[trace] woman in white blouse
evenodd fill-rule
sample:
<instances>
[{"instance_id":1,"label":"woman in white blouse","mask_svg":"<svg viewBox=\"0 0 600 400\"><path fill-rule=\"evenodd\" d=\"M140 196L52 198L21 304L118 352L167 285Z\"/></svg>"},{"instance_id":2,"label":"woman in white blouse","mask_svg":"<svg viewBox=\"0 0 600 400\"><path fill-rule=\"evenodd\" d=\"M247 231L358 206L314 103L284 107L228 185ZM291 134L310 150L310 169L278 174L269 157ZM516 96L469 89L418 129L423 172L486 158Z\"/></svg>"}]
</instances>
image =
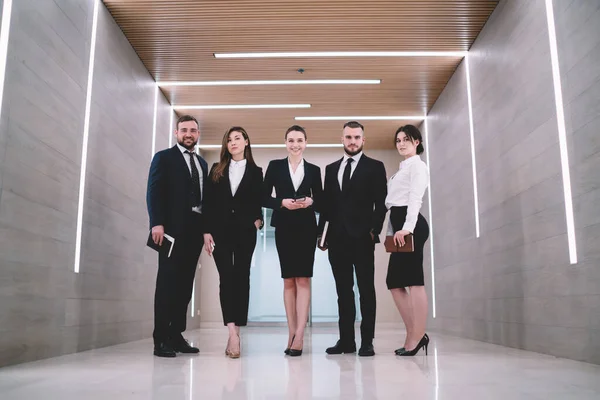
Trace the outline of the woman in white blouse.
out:
<instances>
[{"instance_id":1,"label":"woman in white blouse","mask_svg":"<svg viewBox=\"0 0 600 400\"><path fill-rule=\"evenodd\" d=\"M321 204L322 187L321 172L319 167L304 160L303 153L306 147L307 136L304 128L294 125L288 129L285 135L285 141L288 153L288 158L271 161L266 171L263 190L263 206L273 209L271 224L275 229L275 240L281 268L281 275L284 280L284 301L289 331L289 336L285 354L292 356L302 355L304 331L308 317L310 298L310 280L313 275L313 268L317 238L317 226L315 212L319 210Z\"/></svg>"},{"instance_id":2,"label":"woman in white blouse","mask_svg":"<svg viewBox=\"0 0 600 400\"><path fill-rule=\"evenodd\" d=\"M395 134L395 145L402 159L398 172L392 176L388 182L388 193L386 199L386 207L391 211L388 228L388 236L393 235L397 245L404 245L407 235L412 235L414 242L414 252L402 253L391 253L388 268L386 282L405 325L407 334L403 347L395 350L397 356L413 356L423 347L427 350L429 338L425 331L428 308L427 296L424 285L423 262L423 248L429 236L429 225L420 212L423 197L429 181L429 173L426 165L419 156L424 150L422 136L417 127L410 125L399 127Z\"/></svg>"},{"instance_id":3,"label":"woman in white blouse","mask_svg":"<svg viewBox=\"0 0 600 400\"><path fill-rule=\"evenodd\" d=\"M240 358L240 327L247 325L249 298L249 285L251 261L257 238L256 231L262 227L261 188L263 179L262 169L256 165L253 158L248 133L241 127L232 127L224 134L219 162L213 165L206 183L202 212L204 220L204 242L207 253L214 257L220 279L220 300L224 324L228 327L229 334L225 354L232 358Z\"/></svg>"}]
</instances>

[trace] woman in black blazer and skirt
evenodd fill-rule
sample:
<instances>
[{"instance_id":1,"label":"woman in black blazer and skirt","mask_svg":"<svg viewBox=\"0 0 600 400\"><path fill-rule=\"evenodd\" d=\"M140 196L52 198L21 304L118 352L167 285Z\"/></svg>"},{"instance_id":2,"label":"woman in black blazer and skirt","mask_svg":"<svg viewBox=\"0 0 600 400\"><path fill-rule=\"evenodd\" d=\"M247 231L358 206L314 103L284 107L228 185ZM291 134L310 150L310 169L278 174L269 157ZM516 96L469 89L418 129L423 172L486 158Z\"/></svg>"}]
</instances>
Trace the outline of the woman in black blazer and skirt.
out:
<instances>
[{"instance_id":1,"label":"woman in black blazer and skirt","mask_svg":"<svg viewBox=\"0 0 600 400\"><path fill-rule=\"evenodd\" d=\"M241 127L232 127L224 134L219 163L213 164L206 186L205 199L202 212L206 220L206 233L204 237L205 248L209 255L213 254L220 278L220 300L224 323L228 327L229 335L225 354L232 358L240 358L240 326L246 326L247 322L249 299L250 269L252 257L256 243L256 232L262 225L261 190L263 179L262 169L256 165L252 156L250 142L247 132Z\"/></svg>"},{"instance_id":2,"label":"woman in black blazer and skirt","mask_svg":"<svg viewBox=\"0 0 600 400\"><path fill-rule=\"evenodd\" d=\"M302 355L304 330L308 317L310 298L310 279L313 275L313 268L317 238L317 226L315 213L320 205L322 192L322 184L320 168L303 160L303 153L306 147L306 131L301 127L296 125L289 128L285 135L286 148L289 154L287 158L270 162L265 175L263 198L263 203L266 207L274 209L271 224L275 229L276 245L279 257L282 277L284 281L284 301L289 330L288 344L285 353L291 356ZM275 188L275 197L271 194Z\"/></svg>"},{"instance_id":3,"label":"woman in black blazer and skirt","mask_svg":"<svg viewBox=\"0 0 600 400\"><path fill-rule=\"evenodd\" d=\"M398 129L395 134L395 146L403 159L398 172L389 179L386 207L391 210L387 235L393 235L397 245L404 245L407 235L413 235L414 252L406 253L391 253L389 261L386 282L405 325L407 334L403 347L394 351L398 356L414 356L422 346L427 353L429 338L425 332L428 308L427 296L424 286L423 261L423 248L429 236L429 225L420 212L423 197L429 181L428 168L418 155L424 151L421 133L415 126L407 125Z\"/></svg>"}]
</instances>

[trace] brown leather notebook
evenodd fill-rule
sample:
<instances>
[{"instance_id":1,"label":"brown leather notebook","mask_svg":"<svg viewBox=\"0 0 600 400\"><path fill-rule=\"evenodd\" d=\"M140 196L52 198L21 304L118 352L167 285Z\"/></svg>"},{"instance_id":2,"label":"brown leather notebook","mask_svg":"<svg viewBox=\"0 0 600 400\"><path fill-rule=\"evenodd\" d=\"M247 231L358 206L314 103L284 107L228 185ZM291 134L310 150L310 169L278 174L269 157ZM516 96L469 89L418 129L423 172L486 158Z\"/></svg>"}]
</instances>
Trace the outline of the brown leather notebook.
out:
<instances>
[{"instance_id":1,"label":"brown leather notebook","mask_svg":"<svg viewBox=\"0 0 600 400\"><path fill-rule=\"evenodd\" d=\"M384 243L385 248L386 252L390 253L401 252L414 252L414 240L413 235L406 235L405 238L405 246L397 246L394 242L394 236L386 236Z\"/></svg>"}]
</instances>

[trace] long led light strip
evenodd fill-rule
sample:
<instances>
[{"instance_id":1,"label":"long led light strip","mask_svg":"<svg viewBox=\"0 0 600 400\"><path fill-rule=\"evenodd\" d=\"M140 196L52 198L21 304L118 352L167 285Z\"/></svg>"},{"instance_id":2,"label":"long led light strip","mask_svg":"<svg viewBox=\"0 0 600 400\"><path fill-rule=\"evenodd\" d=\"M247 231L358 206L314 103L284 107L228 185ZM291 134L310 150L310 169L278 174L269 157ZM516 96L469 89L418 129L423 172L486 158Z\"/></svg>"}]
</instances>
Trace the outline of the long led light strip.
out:
<instances>
[{"instance_id":1,"label":"long led light strip","mask_svg":"<svg viewBox=\"0 0 600 400\"><path fill-rule=\"evenodd\" d=\"M76 240L74 272L79 274L81 257L81 242L83 218L84 200L87 164L88 142L93 81L97 28L99 6L100 0L95 0L94 5L90 55L88 70L88 75L84 124L82 150L82 155L79 190L78 209L77 217Z\"/></svg>"},{"instance_id":2,"label":"long led light strip","mask_svg":"<svg viewBox=\"0 0 600 400\"><path fill-rule=\"evenodd\" d=\"M555 97L560 153L563 183L563 188L565 208L570 264L577 264L577 254L576 241L573 206L568 154L563 100L558 55L554 15L553 5L552 0L545 0L549 39Z\"/></svg>"},{"instance_id":3,"label":"long led light strip","mask_svg":"<svg viewBox=\"0 0 600 400\"><path fill-rule=\"evenodd\" d=\"M1 115L3 100L3 95L5 79L7 58L9 34L10 32L12 5L12 0L4 0L3 4L0 34L0 117Z\"/></svg>"},{"instance_id":4,"label":"long led light strip","mask_svg":"<svg viewBox=\"0 0 600 400\"><path fill-rule=\"evenodd\" d=\"M313 117L307 116L303 117L295 117L295 120L318 121L323 121L332 120L330 121L338 120L342 120L346 121L357 120L357 121L364 120L422 120L424 116L315 116Z\"/></svg>"},{"instance_id":5,"label":"long led light strip","mask_svg":"<svg viewBox=\"0 0 600 400\"><path fill-rule=\"evenodd\" d=\"M309 144L308 142L307 147L318 148L336 148L343 147L343 143L335 144ZM252 148L284 148L287 146L284 144L252 144ZM221 149L222 145L198 145L198 148L203 149Z\"/></svg>"},{"instance_id":6,"label":"long led light strip","mask_svg":"<svg viewBox=\"0 0 600 400\"><path fill-rule=\"evenodd\" d=\"M172 107L170 107L170 115L169 134L169 147L173 146L172 145L172 140L174 135L173 124L174 115L174 111Z\"/></svg>"},{"instance_id":7,"label":"long led light strip","mask_svg":"<svg viewBox=\"0 0 600 400\"><path fill-rule=\"evenodd\" d=\"M372 51L338 51L336 52L276 52L254 53L214 53L214 58L280 58L329 57L464 57L467 52L461 51Z\"/></svg>"},{"instance_id":8,"label":"long led light strip","mask_svg":"<svg viewBox=\"0 0 600 400\"><path fill-rule=\"evenodd\" d=\"M246 105L183 105L171 106L175 110L187 110L198 109L214 110L237 109L279 109L302 108L310 108L312 105L308 104L248 104Z\"/></svg>"},{"instance_id":9,"label":"long led light strip","mask_svg":"<svg viewBox=\"0 0 600 400\"><path fill-rule=\"evenodd\" d=\"M153 125L152 146L152 158L156 152L156 131L157 123L158 101L158 95L159 89L158 85L155 85L154 98L154 104Z\"/></svg>"},{"instance_id":10,"label":"long led light strip","mask_svg":"<svg viewBox=\"0 0 600 400\"><path fill-rule=\"evenodd\" d=\"M182 86L186 87L201 86L242 86L257 85L261 86L272 85L306 85L329 84L380 84L382 80L378 79L362 80L357 79L353 80L345 79L322 79L320 80L250 80L228 81L161 81L156 83L160 87L177 87Z\"/></svg>"},{"instance_id":11,"label":"long led light strip","mask_svg":"<svg viewBox=\"0 0 600 400\"><path fill-rule=\"evenodd\" d=\"M429 236L430 244L430 254L432 289L432 317L436 319L436 301L435 278L434 248L433 235L433 225L431 191L431 178L429 174L428 191L428 208L429 216L430 238ZM425 142L429 149L425 153L427 166L431 170L429 155L431 147L431 143L429 140L428 133L429 129L427 116L424 117L425 135Z\"/></svg>"},{"instance_id":12,"label":"long led light strip","mask_svg":"<svg viewBox=\"0 0 600 400\"><path fill-rule=\"evenodd\" d=\"M469 58L468 54L465 58L467 89L468 105L469 117L470 139L471 150L472 168L473 189L474 201L475 227L476 237L479 238L480 236L479 211L478 200L478 191L477 174L476 161L474 137L474 131L473 114L471 90L471 83L469 63Z\"/></svg>"},{"instance_id":13,"label":"long led light strip","mask_svg":"<svg viewBox=\"0 0 600 400\"><path fill-rule=\"evenodd\" d=\"M195 315L195 280L194 278L193 287L191 300L190 309L190 316L193 318Z\"/></svg>"}]
</instances>

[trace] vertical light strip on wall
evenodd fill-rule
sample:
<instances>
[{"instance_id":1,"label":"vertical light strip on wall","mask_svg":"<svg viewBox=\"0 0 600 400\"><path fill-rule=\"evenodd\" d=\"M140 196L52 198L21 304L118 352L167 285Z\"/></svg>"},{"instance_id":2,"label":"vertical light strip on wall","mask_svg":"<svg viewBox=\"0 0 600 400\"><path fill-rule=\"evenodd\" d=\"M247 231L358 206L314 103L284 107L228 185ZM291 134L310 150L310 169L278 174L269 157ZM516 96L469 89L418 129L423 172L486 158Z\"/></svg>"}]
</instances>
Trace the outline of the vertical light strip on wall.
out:
<instances>
[{"instance_id":1,"label":"vertical light strip on wall","mask_svg":"<svg viewBox=\"0 0 600 400\"><path fill-rule=\"evenodd\" d=\"M157 117L158 97L159 87L155 83L154 104L153 125L152 144L152 157L153 157L156 151L156 135Z\"/></svg>"},{"instance_id":2,"label":"vertical light strip on wall","mask_svg":"<svg viewBox=\"0 0 600 400\"><path fill-rule=\"evenodd\" d=\"M93 20L90 53L88 69L88 75L86 101L84 120L82 151L79 191L76 238L74 272L79 274L81 253L81 242L83 218L83 214L86 174L87 162L88 139L89 133L91 104L95 53L97 30L97 24L100 0L94 0Z\"/></svg>"},{"instance_id":3,"label":"vertical light strip on wall","mask_svg":"<svg viewBox=\"0 0 600 400\"><path fill-rule=\"evenodd\" d=\"M189 386L190 384L189 391L189 400L193 400L193 358L190 358L190 379Z\"/></svg>"},{"instance_id":4,"label":"vertical light strip on wall","mask_svg":"<svg viewBox=\"0 0 600 400\"><path fill-rule=\"evenodd\" d=\"M437 347L434 347L434 358L435 378L435 400L438 400L439 396L439 377L438 358Z\"/></svg>"},{"instance_id":5,"label":"vertical light strip on wall","mask_svg":"<svg viewBox=\"0 0 600 400\"><path fill-rule=\"evenodd\" d=\"M431 188L431 178L429 175L428 190L428 208L429 214L430 238L430 260L431 265L432 305L432 317L436 319L436 303L435 280L434 248L433 235L432 211ZM426 114L424 118L425 132L425 145L429 147L425 153L427 166L431 171L430 160L429 155L431 146L428 135L428 118Z\"/></svg>"},{"instance_id":6,"label":"vertical light strip on wall","mask_svg":"<svg viewBox=\"0 0 600 400\"><path fill-rule=\"evenodd\" d=\"M569 252L570 264L577 264L577 254L572 195L566 134L566 130L560 73L558 55L553 6L552 0L546 0L546 9L550 48L556 108L561 163L562 171L563 185Z\"/></svg>"},{"instance_id":7,"label":"vertical light strip on wall","mask_svg":"<svg viewBox=\"0 0 600 400\"><path fill-rule=\"evenodd\" d=\"M174 134L174 130L171 128L173 127L174 111L172 107L170 107L170 115L169 134L169 147L173 146L172 141Z\"/></svg>"},{"instance_id":8,"label":"vertical light strip on wall","mask_svg":"<svg viewBox=\"0 0 600 400\"><path fill-rule=\"evenodd\" d=\"M6 70L8 46L8 42L10 30L12 6L12 0L4 0L2 12L2 17L0 33L0 116L1 116L5 78Z\"/></svg>"},{"instance_id":9,"label":"vertical light strip on wall","mask_svg":"<svg viewBox=\"0 0 600 400\"><path fill-rule=\"evenodd\" d=\"M477 172L475 151L474 134L473 112L471 90L471 81L469 63L469 56L468 52L465 58L467 88L470 134L472 167L474 199L475 225L476 237L479 238L480 236L479 215L478 198Z\"/></svg>"},{"instance_id":10,"label":"vertical light strip on wall","mask_svg":"<svg viewBox=\"0 0 600 400\"><path fill-rule=\"evenodd\" d=\"M193 289L192 293L190 309L190 316L193 318L195 315L195 278L193 284Z\"/></svg>"}]
</instances>

